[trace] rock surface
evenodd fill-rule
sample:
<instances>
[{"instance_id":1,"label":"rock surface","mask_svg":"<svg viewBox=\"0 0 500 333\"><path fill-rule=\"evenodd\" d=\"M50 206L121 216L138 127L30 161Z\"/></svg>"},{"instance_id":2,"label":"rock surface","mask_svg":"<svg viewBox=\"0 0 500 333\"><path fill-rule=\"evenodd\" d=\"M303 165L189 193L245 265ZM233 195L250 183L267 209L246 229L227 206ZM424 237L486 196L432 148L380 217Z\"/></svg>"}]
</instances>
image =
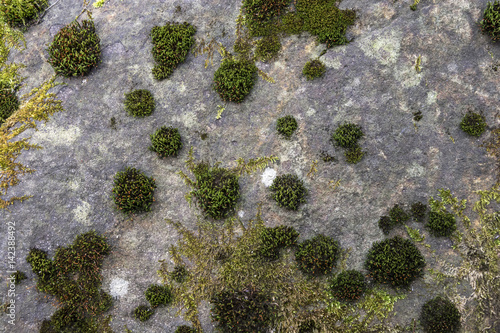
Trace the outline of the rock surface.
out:
<instances>
[{"instance_id":1,"label":"rock surface","mask_svg":"<svg viewBox=\"0 0 500 333\"><path fill-rule=\"evenodd\" d=\"M234 41L235 23L241 2L232 0L149 0L111 0L93 13L102 48L102 63L85 78L59 79L67 84L56 89L66 111L55 115L32 136L32 142L42 145L44 150L24 152L19 160L37 171L11 190L10 195L32 194L33 198L0 213L3 231L7 232L6 222L15 222L17 234L17 269L26 272L29 277L17 287L16 326L10 326L2 320L0 330L6 327L9 332L37 332L42 320L51 317L55 301L34 289L36 279L25 259L30 248L39 247L53 255L57 247L69 245L77 235L92 229L107 235L114 251L105 261L103 288L115 296L111 327L120 333L125 325L134 332L173 332L176 326L184 323L173 308L159 309L150 321L142 323L132 318L131 312L137 305L145 303L144 292L150 284L160 282L156 272L161 258L169 262L168 247L179 237L164 219L172 219L194 229L199 211L184 200L187 187L176 173L186 169L184 163L190 146L194 146L196 160L221 161L223 166L234 167L236 159L276 155L280 161L270 166L277 174L294 173L303 179L309 191L307 203L294 213L281 209L269 197L269 190L263 180L272 172L260 172L240 178L242 198L238 210L244 222L256 215L258 202L262 202L263 217L269 226L284 224L295 227L304 240L320 233L335 237L343 248L352 248L347 266L360 270L371 243L385 238L376 223L396 203L425 202L441 188L448 188L460 198L473 199L473 191L488 188L495 182L495 162L480 145L498 124L499 74L491 68L500 57L500 46L481 34L478 24L485 6L483 0L421 0L416 12L410 10L408 0L344 0L339 7L356 9L359 17L347 36L354 39L350 44L329 49L320 58L328 67L322 79L310 81L301 76L302 67L308 60L318 57L325 48L307 33L282 39L283 49L275 62L256 64L277 82L272 84L260 79L243 104L228 104L220 120L216 120L217 107L223 103L212 88L212 77L221 60L216 54L213 66L204 67L205 57L190 55L168 80L156 82L151 73L153 62L149 33L152 27L169 21L188 22L197 27L196 39L217 39L230 50ZM60 1L47 12L42 22L26 31L27 50L11 59L26 64L23 74L28 77L23 93L53 76L46 49L57 31L76 17L82 9L80 0ZM111 195L114 174L128 166L138 168L156 179L157 187L152 212L128 218L115 209ZM329 139L337 126L344 122L354 122L362 126L365 136L360 143L366 155L357 165L346 164L342 150L333 146ZM178 127L185 146L177 158L160 159L148 149L150 134L163 125ZM414 318L423 303L439 291L423 279L414 284L406 299L397 303L398 317L390 320L405 323ZM158 105L151 116L141 119L128 117L123 106L124 94L133 89L150 89ZM482 112L490 128L478 139L467 136L458 126L468 108ZM281 138L275 129L277 119L289 113L297 119L299 128L289 141ZM451 240L428 237L428 242L443 256L451 252ZM206 333L214 330L206 303L202 308L202 319ZM321 150L334 155L338 161L326 163L320 159ZM413 112L422 111L423 119L413 125ZM318 172L312 177L306 177L316 159ZM422 72L416 73L415 62L419 55L422 60ZM7 238L1 236L0 251L5 256ZM116 129L109 127L112 116L116 119ZM334 191L330 182L340 180L340 184Z\"/></svg>"}]
</instances>

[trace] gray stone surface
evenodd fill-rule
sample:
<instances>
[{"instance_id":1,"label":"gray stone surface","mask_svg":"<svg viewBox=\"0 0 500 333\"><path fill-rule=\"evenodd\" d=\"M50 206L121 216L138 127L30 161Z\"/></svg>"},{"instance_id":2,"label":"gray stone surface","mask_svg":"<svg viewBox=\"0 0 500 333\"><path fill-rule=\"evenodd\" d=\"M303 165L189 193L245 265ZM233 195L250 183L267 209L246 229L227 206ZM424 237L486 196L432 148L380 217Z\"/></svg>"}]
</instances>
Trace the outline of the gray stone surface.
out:
<instances>
[{"instance_id":1,"label":"gray stone surface","mask_svg":"<svg viewBox=\"0 0 500 333\"><path fill-rule=\"evenodd\" d=\"M205 57L189 56L167 81L156 82L151 73L153 63L149 33L152 27L172 20L190 22L198 28L196 39L214 37L230 49L234 40L235 22L241 2L233 0L148 0L111 0L103 8L94 10L94 17L102 48L102 63L85 78L60 79L67 84L56 89L66 111L56 115L32 135L32 142L42 145L44 150L24 152L19 160L37 170L11 191L11 195L33 194L33 198L0 213L4 234L7 222L15 222L17 230L17 268L27 273L29 279L18 286L16 326L6 328L10 332L36 332L42 320L53 313L56 301L35 290L35 276L24 259L31 247L46 249L52 256L57 247L69 245L77 234L93 229L108 236L114 252L105 261L103 288L118 295L111 312L114 331L121 332L125 324L134 332L172 332L183 320L175 316L176 308L160 309L149 322L141 323L130 317L133 308L146 301L143 294L149 284L159 282L156 271L162 258L169 261L168 246L177 240L177 233L164 220L172 219L194 229L198 210L189 206L183 197L188 189L176 172L183 169L189 146L195 146L195 158L234 167L237 157L279 156L279 162L271 166L278 174L295 173L304 180L309 191L308 202L297 212L284 211L268 198L269 191L262 182L262 172L240 178L242 198L238 210L245 221L255 216L257 203L262 202L263 219L271 226L282 224L294 226L305 240L321 232L338 239L342 247L351 249L348 266L359 269L372 242L384 239L376 221L396 203L409 203L435 196L438 188L449 188L461 198L473 199L472 191L490 187L495 181L495 162L480 145L498 124L499 74L490 67L500 56L500 47L481 34L478 24L486 3L481 0L422 0L417 11L410 11L408 0L344 0L340 8L357 8L359 19L349 32L352 43L330 49L320 58L327 66L326 76L318 80L308 81L300 75L305 62L319 55L324 48L309 34L283 38L283 49L275 62L256 65L277 80L272 84L259 79L245 102L239 105L228 104L221 120L215 120L217 107L222 102L211 87L213 75L221 59L215 56L214 67L203 68ZM26 31L27 49L12 59L27 65L22 74L27 76L25 92L53 76L46 49L58 29L69 23L81 10L80 0L62 0L47 13L41 23ZM152 212L129 219L115 209L111 196L114 175L127 166L139 168L156 179L157 187ZM359 123L367 136L360 141L366 156L358 165L347 164L341 150L334 147L329 139L335 128L344 121ZM185 146L177 158L160 159L148 150L149 135L162 125L178 127ZM129 118L123 108L124 93L137 88L152 90L158 106L152 116L142 119ZM415 317L422 304L438 291L418 280L406 299L397 304L395 322L406 322ZM458 128L459 121L469 107L483 112L489 125L487 133L478 139L469 137ZM294 115L300 126L290 141L282 140L275 130L277 118L289 114ZM451 249L451 241L428 237L428 241L440 254L447 255ZM205 332L213 332L208 307L205 303L202 314ZM313 160L319 160L318 172L312 180L306 176ZM324 163L319 156L323 150L337 157L337 162ZM423 112L423 119L414 127L412 118L415 111ZM420 54L422 58L422 72L417 74L413 65ZM6 237L0 237L0 252L5 259ZM339 179L341 185L333 192L328 181ZM116 130L110 128L110 117L116 117ZM7 325L2 319L0 329Z\"/></svg>"}]
</instances>

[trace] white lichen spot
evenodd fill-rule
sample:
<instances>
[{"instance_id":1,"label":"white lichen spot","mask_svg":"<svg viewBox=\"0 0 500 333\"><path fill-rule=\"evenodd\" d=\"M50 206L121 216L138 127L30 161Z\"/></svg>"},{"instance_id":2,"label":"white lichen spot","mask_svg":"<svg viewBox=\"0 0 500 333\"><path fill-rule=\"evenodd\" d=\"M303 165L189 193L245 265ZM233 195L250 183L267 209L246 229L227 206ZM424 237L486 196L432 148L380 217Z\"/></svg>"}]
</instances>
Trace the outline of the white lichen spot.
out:
<instances>
[{"instance_id":1,"label":"white lichen spot","mask_svg":"<svg viewBox=\"0 0 500 333\"><path fill-rule=\"evenodd\" d=\"M75 126L70 126L66 129L53 127L53 125L47 125L45 126L39 126L40 129L33 134L32 143L38 143L44 146L43 142L50 142L50 146L70 146L80 137L81 133L79 128Z\"/></svg>"},{"instance_id":2,"label":"white lichen spot","mask_svg":"<svg viewBox=\"0 0 500 333\"><path fill-rule=\"evenodd\" d=\"M179 87L178 85L178 90L181 94L182 93L186 90L186 85L185 87L184 83L180 83Z\"/></svg>"},{"instance_id":3,"label":"white lichen spot","mask_svg":"<svg viewBox=\"0 0 500 333\"><path fill-rule=\"evenodd\" d=\"M365 54L365 55L376 58L382 65L387 65L395 63L399 56L401 40L401 32L395 29L390 30L385 30L387 33L374 39L373 36L367 36L359 42L360 47Z\"/></svg>"},{"instance_id":4,"label":"white lichen spot","mask_svg":"<svg viewBox=\"0 0 500 333\"><path fill-rule=\"evenodd\" d=\"M279 69L285 70L285 66L284 62L279 61L275 61L274 64L274 66L277 68L281 68Z\"/></svg>"},{"instance_id":5,"label":"white lichen spot","mask_svg":"<svg viewBox=\"0 0 500 333\"><path fill-rule=\"evenodd\" d=\"M322 57L320 60L324 63L326 67L331 68L337 69L341 68L342 65L340 61L340 57L330 58L332 57Z\"/></svg>"},{"instance_id":6,"label":"white lichen spot","mask_svg":"<svg viewBox=\"0 0 500 333\"><path fill-rule=\"evenodd\" d=\"M427 94L427 104L430 105L436 103L437 97L437 92L435 91L429 91Z\"/></svg>"},{"instance_id":7,"label":"white lichen spot","mask_svg":"<svg viewBox=\"0 0 500 333\"><path fill-rule=\"evenodd\" d=\"M245 214L246 213L242 210L238 211L238 216L241 218L243 218Z\"/></svg>"},{"instance_id":8,"label":"white lichen spot","mask_svg":"<svg viewBox=\"0 0 500 333\"><path fill-rule=\"evenodd\" d=\"M416 163L414 163L409 167L408 167L406 171L410 177L421 177L425 175L425 168L422 166Z\"/></svg>"},{"instance_id":9,"label":"white lichen spot","mask_svg":"<svg viewBox=\"0 0 500 333\"><path fill-rule=\"evenodd\" d=\"M92 223L91 222L88 218L89 213L90 215L91 210L91 206L88 202L82 201L82 204L77 206L72 212L74 216L75 220L87 226L88 226Z\"/></svg>"},{"instance_id":10,"label":"white lichen spot","mask_svg":"<svg viewBox=\"0 0 500 333\"><path fill-rule=\"evenodd\" d=\"M71 190L76 191L78 190L80 186L79 182L78 182L75 180L71 180L68 182L68 186Z\"/></svg>"},{"instance_id":11,"label":"white lichen spot","mask_svg":"<svg viewBox=\"0 0 500 333\"><path fill-rule=\"evenodd\" d=\"M405 88L413 87L419 85L423 77L422 72L418 74L413 65L405 64L398 66L394 72L394 77L396 81L401 83L401 85Z\"/></svg>"},{"instance_id":12,"label":"white lichen spot","mask_svg":"<svg viewBox=\"0 0 500 333\"><path fill-rule=\"evenodd\" d=\"M316 110L310 107L307 111L306 114L308 116L313 116L316 112Z\"/></svg>"},{"instance_id":13,"label":"white lichen spot","mask_svg":"<svg viewBox=\"0 0 500 333\"><path fill-rule=\"evenodd\" d=\"M262 183L267 187L271 186L273 182L276 177L277 173L274 169L267 167L264 171L262 175Z\"/></svg>"},{"instance_id":14,"label":"white lichen spot","mask_svg":"<svg viewBox=\"0 0 500 333\"><path fill-rule=\"evenodd\" d=\"M121 297L125 296L128 292L128 290L129 282L123 279L119 278L116 278L111 281L110 286L110 292L111 296L116 297Z\"/></svg>"},{"instance_id":15,"label":"white lichen spot","mask_svg":"<svg viewBox=\"0 0 500 333\"><path fill-rule=\"evenodd\" d=\"M192 128L192 127L197 125L198 124L197 117L195 112L186 112L180 116L176 116L172 117L172 121L175 122L181 122L188 128Z\"/></svg>"}]
</instances>

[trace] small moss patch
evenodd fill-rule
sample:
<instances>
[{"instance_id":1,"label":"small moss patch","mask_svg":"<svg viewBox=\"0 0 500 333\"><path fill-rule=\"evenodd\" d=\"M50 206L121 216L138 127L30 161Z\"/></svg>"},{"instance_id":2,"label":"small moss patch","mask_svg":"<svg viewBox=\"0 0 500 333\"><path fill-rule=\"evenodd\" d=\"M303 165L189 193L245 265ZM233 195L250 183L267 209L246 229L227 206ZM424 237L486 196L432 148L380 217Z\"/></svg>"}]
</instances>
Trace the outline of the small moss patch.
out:
<instances>
[{"instance_id":1,"label":"small moss patch","mask_svg":"<svg viewBox=\"0 0 500 333\"><path fill-rule=\"evenodd\" d=\"M100 40L96 32L93 20L83 20L81 23L74 21L60 30L55 36L48 49L49 57L48 61L54 69L57 74L67 77L78 76L82 76L88 74L90 70L98 65L101 60Z\"/></svg>"},{"instance_id":2,"label":"small moss patch","mask_svg":"<svg viewBox=\"0 0 500 333\"><path fill-rule=\"evenodd\" d=\"M485 34L490 36L494 41L500 38L500 3L496 0L493 2L488 2L485 10L483 16L483 18L480 23L482 32Z\"/></svg>"},{"instance_id":3,"label":"small moss patch","mask_svg":"<svg viewBox=\"0 0 500 333\"><path fill-rule=\"evenodd\" d=\"M287 115L287 116L279 118L277 121L276 129L281 135L287 139L290 139L295 130L299 127L296 120L293 116L289 115Z\"/></svg>"},{"instance_id":4,"label":"small moss patch","mask_svg":"<svg viewBox=\"0 0 500 333\"><path fill-rule=\"evenodd\" d=\"M10 86L6 84L0 83L0 126L18 109L20 105L19 100L14 90Z\"/></svg>"},{"instance_id":5,"label":"small moss patch","mask_svg":"<svg viewBox=\"0 0 500 333\"><path fill-rule=\"evenodd\" d=\"M457 229L455 216L450 213L445 211L435 212L434 211L429 213L429 220L426 227L433 236L440 237L446 237L451 236L453 232Z\"/></svg>"},{"instance_id":6,"label":"small moss patch","mask_svg":"<svg viewBox=\"0 0 500 333\"><path fill-rule=\"evenodd\" d=\"M307 240L299 244L295 256L299 269L306 274L311 275L323 275L331 272L340 256L340 247L337 241L330 237L320 234L309 240Z\"/></svg>"},{"instance_id":7,"label":"small moss patch","mask_svg":"<svg viewBox=\"0 0 500 333\"><path fill-rule=\"evenodd\" d=\"M18 284L22 281L26 279L27 277L24 273L20 271L17 271L11 275L14 279L14 283L17 285Z\"/></svg>"},{"instance_id":8,"label":"small moss patch","mask_svg":"<svg viewBox=\"0 0 500 333\"><path fill-rule=\"evenodd\" d=\"M164 158L170 156L177 156L178 152L182 147L181 137L179 133L177 128L163 126L150 136L152 145L148 148L152 151L156 152L160 158Z\"/></svg>"},{"instance_id":9,"label":"small moss patch","mask_svg":"<svg viewBox=\"0 0 500 333\"><path fill-rule=\"evenodd\" d=\"M300 205L301 204L306 202L305 197L308 191L304 186L303 181L298 178L298 176L291 174L285 174L275 178L272 185L270 186L270 190L273 192L272 197L277 203L280 207L284 207L291 210L297 210Z\"/></svg>"},{"instance_id":10,"label":"small moss patch","mask_svg":"<svg viewBox=\"0 0 500 333\"><path fill-rule=\"evenodd\" d=\"M152 308L157 307L161 305L169 305L172 300L172 294L170 289L168 286L160 285L150 285L146 291L145 294L146 299L150 304Z\"/></svg>"},{"instance_id":11,"label":"small moss patch","mask_svg":"<svg viewBox=\"0 0 500 333\"><path fill-rule=\"evenodd\" d=\"M146 176L138 169L128 167L123 171L117 173L114 178L113 199L118 209L128 214L131 213L145 212L151 210L151 206L154 200L154 190L156 187L155 180Z\"/></svg>"},{"instance_id":12,"label":"small moss patch","mask_svg":"<svg viewBox=\"0 0 500 333\"><path fill-rule=\"evenodd\" d=\"M362 296L365 291L367 287L364 275L360 272L355 270L347 270L340 273L331 281L330 286L330 291L332 295L336 298L341 301L353 301L358 299Z\"/></svg>"},{"instance_id":13,"label":"small moss patch","mask_svg":"<svg viewBox=\"0 0 500 333\"><path fill-rule=\"evenodd\" d=\"M360 139L365 135L362 131L361 126L351 123L346 123L339 126L335 131L332 136L333 141L339 146L346 149L345 155L348 163L358 163L363 157L364 153L358 143L359 138Z\"/></svg>"},{"instance_id":14,"label":"small moss patch","mask_svg":"<svg viewBox=\"0 0 500 333\"><path fill-rule=\"evenodd\" d=\"M188 275L188 271L185 265L175 265L174 269L171 273L172 280L173 280L178 283L182 283L187 280L189 273Z\"/></svg>"},{"instance_id":15,"label":"small moss patch","mask_svg":"<svg viewBox=\"0 0 500 333\"><path fill-rule=\"evenodd\" d=\"M185 325L182 325L177 327L174 333L197 333L197 330L189 326Z\"/></svg>"},{"instance_id":16,"label":"small moss patch","mask_svg":"<svg viewBox=\"0 0 500 333\"><path fill-rule=\"evenodd\" d=\"M149 307L150 306L145 305L141 305L134 309L133 313L135 318L143 322L148 320L154 313L154 310Z\"/></svg>"},{"instance_id":17,"label":"small moss patch","mask_svg":"<svg viewBox=\"0 0 500 333\"><path fill-rule=\"evenodd\" d=\"M271 35L265 37L258 41L255 51L255 56L261 61L266 62L276 57L280 50L282 46L279 37L275 35Z\"/></svg>"},{"instance_id":18,"label":"small moss patch","mask_svg":"<svg viewBox=\"0 0 500 333\"><path fill-rule=\"evenodd\" d=\"M462 119L460 124L460 128L466 133L472 136L479 136L484 133L486 127L486 123L483 116L477 113L469 111Z\"/></svg>"},{"instance_id":19,"label":"small moss patch","mask_svg":"<svg viewBox=\"0 0 500 333\"><path fill-rule=\"evenodd\" d=\"M312 80L316 78L322 77L326 71L326 67L325 66L321 61L316 59L317 60L312 60L307 62L304 67L302 73L307 79L308 80Z\"/></svg>"},{"instance_id":20,"label":"small moss patch","mask_svg":"<svg viewBox=\"0 0 500 333\"><path fill-rule=\"evenodd\" d=\"M427 205L421 202L416 202L411 205L411 213L413 217L416 221L423 221L426 215L427 211Z\"/></svg>"},{"instance_id":21,"label":"small moss patch","mask_svg":"<svg viewBox=\"0 0 500 333\"><path fill-rule=\"evenodd\" d=\"M262 246L259 249L259 253L264 259L270 261L279 259L279 250L283 248L296 245L299 234L293 227L281 226L271 228L266 228L262 230L261 235Z\"/></svg>"},{"instance_id":22,"label":"small moss patch","mask_svg":"<svg viewBox=\"0 0 500 333\"><path fill-rule=\"evenodd\" d=\"M130 116L137 117L143 117L151 115L155 108L155 102L152 93L148 90L143 89L139 89L125 94L125 109Z\"/></svg>"},{"instance_id":23,"label":"small moss patch","mask_svg":"<svg viewBox=\"0 0 500 333\"><path fill-rule=\"evenodd\" d=\"M158 80L162 80L168 78L173 72L178 65L184 62L191 48L195 41L193 36L196 32L196 28L185 22L183 23L168 23L164 26L157 26L153 27L150 34L152 38L153 46L152 51L153 57L156 63L152 70L153 76Z\"/></svg>"},{"instance_id":24,"label":"small moss patch","mask_svg":"<svg viewBox=\"0 0 500 333\"><path fill-rule=\"evenodd\" d=\"M8 24L12 27L26 27L32 21L37 18L42 11L48 6L48 0L0 0L0 15L5 21Z\"/></svg>"},{"instance_id":25,"label":"small moss patch","mask_svg":"<svg viewBox=\"0 0 500 333\"><path fill-rule=\"evenodd\" d=\"M253 62L244 60L238 60L230 58L223 60L221 65L214 74L214 88L224 102L230 102L241 103L250 92L255 83L256 79L257 68Z\"/></svg>"},{"instance_id":26,"label":"small moss patch","mask_svg":"<svg viewBox=\"0 0 500 333\"><path fill-rule=\"evenodd\" d=\"M420 317L420 321L425 333L454 333L459 332L461 325L460 320L461 316L455 304L445 298L439 296L430 300L423 305Z\"/></svg>"}]
</instances>

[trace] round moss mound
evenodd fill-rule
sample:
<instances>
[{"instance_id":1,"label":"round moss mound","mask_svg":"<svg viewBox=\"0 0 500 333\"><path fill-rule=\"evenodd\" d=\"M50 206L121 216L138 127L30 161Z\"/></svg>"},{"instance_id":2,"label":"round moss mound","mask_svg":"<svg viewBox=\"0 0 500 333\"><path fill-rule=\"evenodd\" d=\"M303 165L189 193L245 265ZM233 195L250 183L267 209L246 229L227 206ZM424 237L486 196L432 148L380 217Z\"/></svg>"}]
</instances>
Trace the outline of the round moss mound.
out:
<instances>
[{"instance_id":1,"label":"round moss mound","mask_svg":"<svg viewBox=\"0 0 500 333\"><path fill-rule=\"evenodd\" d=\"M257 42L257 45L255 50L255 54L259 60L265 62L275 58L281 49L282 46L279 38L275 35L271 35L263 38Z\"/></svg>"},{"instance_id":2,"label":"round moss mound","mask_svg":"<svg viewBox=\"0 0 500 333\"><path fill-rule=\"evenodd\" d=\"M280 118L277 120L277 124L276 129L281 135L287 139L290 139L295 130L299 127L298 126L296 119L292 116L288 115Z\"/></svg>"},{"instance_id":3,"label":"round moss mound","mask_svg":"<svg viewBox=\"0 0 500 333\"><path fill-rule=\"evenodd\" d=\"M332 136L332 138L339 147L346 148L352 148L357 146L357 141L365 135L362 131L361 126L351 123L346 123L339 126L335 131Z\"/></svg>"},{"instance_id":4,"label":"round moss mound","mask_svg":"<svg viewBox=\"0 0 500 333\"><path fill-rule=\"evenodd\" d=\"M312 60L308 62L307 62L304 67L302 73L307 79L308 80L312 80L316 78L322 77L326 71L326 68L324 64L319 60Z\"/></svg>"},{"instance_id":5,"label":"round moss mound","mask_svg":"<svg viewBox=\"0 0 500 333\"><path fill-rule=\"evenodd\" d=\"M354 147L346 149L344 153L347 162L351 164L355 164L361 161L365 153L362 150L360 146L354 146Z\"/></svg>"},{"instance_id":6,"label":"round moss mound","mask_svg":"<svg viewBox=\"0 0 500 333\"><path fill-rule=\"evenodd\" d=\"M279 259L279 250L283 248L296 245L299 234L293 227L283 226L278 226L271 228L264 228L261 232L260 236L261 244L258 252L264 260L270 261Z\"/></svg>"},{"instance_id":7,"label":"round moss mound","mask_svg":"<svg viewBox=\"0 0 500 333\"><path fill-rule=\"evenodd\" d=\"M0 0L0 16L4 18L5 22L12 27L26 27L31 22L38 17L41 12L48 6L48 0L22 0L18 1L6 0Z\"/></svg>"},{"instance_id":8,"label":"round moss mound","mask_svg":"<svg viewBox=\"0 0 500 333\"><path fill-rule=\"evenodd\" d=\"M139 89L125 94L125 108L127 112L130 116L137 117L141 117L148 116L152 114L155 108L155 102L152 94L150 91L143 89Z\"/></svg>"},{"instance_id":9,"label":"round moss mound","mask_svg":"<svg viewBox=\"0 0 500 333\"><path fill-rule=\"evenodd\" d=\"M182 283L187 280L188 276L188 272L187 268L183 265L176 265L175 264L174 269L171 273L171 275L172 279L178 283Z\"/></svg>"},{"instance_id":10,"label":"round moss mound","mask_svg":"<svg viewBox=\"0 0 500 333\"><path fill-rule=\"evenodd\" d=\"M114 181L114 187L112 191L114 196L113 199L118 209L126 213L135 213L149 211L154 199L154 190L156 187L155 180L146 176L139 170L127 167L125 171L118 172L115 176Z\"/></svg>"},{"instance_id":11,"label":"round moss mound","mask_svg":"<svg viewBox=\"0 0 500 333\"><path fill-rule=\"evenodd\" d=\"M429 216L429 220L426 227L433 236L440 237L446 237L451 236L452 233L457 229L455 216L448 212L443 211L441 212L430 212Z\"/></svg>"},{"instance_id":12,"label":"round moss mound","mask_svg":"<svg viewBox=\"0 0 500 333\"><path fill-rule=\"evenodd\" d=\"M477 113L471 112L470 111L464 115L460 124L460 128L466 133L472 136L479 136L484 133L486 127L486 123L483 116Z\"/></svg>"},{"instance_id":13,"label":"round moss mound","mask_svg":"<svg viewBox=\"0 0 500 333\"><path fill-rule=\"evenodd\" d=\"M148 148L152 151L156 152L160 158L164 158L170 156L177 156L178 152L182 147L181 137L179 133L177 128L163 126L150 136L152 145Z\"/></svg>"},{"instance_id":14,"label":"round moss mound","mask_svg":"<svg viewBox=\"0 0 500 333\"><path fill-rule=\"evenodd\" d=\"M74 21L60 30L55 36L48 49L49 55L48 61L54 69L57 74L67 77L76 76L82 76L88 74L90 70L99 64L101 55L100 40L96 32L93 20L83 20L81 23Z\"/></svg>"},{"instance_id":15,"label":"round moss mound","mask_svg":"<svg viewBox=\"0 0 500 333\"><path fill-rule=\"evenodd\" d=\"M490 36L494 41L500 38L500 3L496 0L493 2L488 2L485 10L483 16L483 18L480 23L482 32L485 34Z\"/></svg>"},{"instance_id":16,"label":"round moss mound","mask_svg":"<svg viewBox=\"0 0 500 333\"><path fill-rule=\"evenodd\" d=\"M0 126L18 109L20 104L17 96L14 90L9 86L5 84L0 84Z\"/></svg>"},{"instance_id":17,"label":"round moss mound","mask_svg":"<svg viewBox=\"0 0 500 333\"><path fill-rule=\"evenodd\" d=\"M205 163L201 163L196 166L194 173L197 181L194 185L194 190L190 193L197 199L197 203L205 214L214 219L221 219L227 217L233 212L240 197L238 176L226 169L217 166L211 167Z\"/></svg>"},{"instance_id":18,"label":"round moss mound","mask_svg":"<svg viewBox=\"0 0 500 333\"><path fill-rule=\"evenodd\" d=\"M168 286L160 285L155 285L151 284L148 288L145 293L146 300L150 303L151 307L155 308L161 305L169 305L172 300L172 294L171 290Z\"/></svg>"},{"instance_id":19,"label":"round moss mound","mask_svg":"<svg viewBox=\"0 0 500 333\"><path fill-rule=\"evenodd\" d=\"M299 244L295 256L299 269L303 272L310 275L318 275L327 274L331 272L340 256L340 247L337 241L330 237L320 234L311 239L305 241Z\"/></svg>"},{"instance_id":20,"label":"round moss mound","mask_svg":"<svg viewBox=\"0 0 500 333\"><path fill-rule=\"evenodd\" d=\"M149 307L145 305L141 305L134 309L133 314L136 319L138 319L143 322L147 320L154 314L154 310Z\"/></svg>"},{"instance_id":21,"label":"round moss mound","mask_svg":"<svg viewBox=\"0 0 500 333\"><path fill-rule=\"evenodd\" d=\"M214 88L224 102L230 102L241 103L250 92L254 85L255 84L257 69L254 63L250 61L240 61L233 59L225 59L217 70L214 75Z\"/></svg>"},{"instance_id":22,"label":"round moss mound","mask_svg":"<svg viewBox=\"0 0 500 333\"><path fill-rule=\"evenodd\" d=\"M416 221L421 221L425 218L427 211L427 205L421 202L416 202L411 205L411 213L413 217Z\"/></svg>"},{"instance_id":23,"label":"round moss mound","mask_svg":"<svg viewBox=\"0 0 500 333\"><path fill-rule=\"evenodd\" d=\"M341 301L353 301L359 299L366 290L367 287L364 275L360 272L355 270L348 270L340 273L331 281L330 286L330 291L332 295L336 298Z\"/></svg>"},{"instance_id":24,"label":"round moss mound","mask_svg":"<svg viewBox=\"0 0 500 333\"><path fill-rule=\"evenodd\" d=\"M182 325L177 327L174 333L197 333L197 330L189 326L185 325Z\"/></svg>"},{"instance_id":25,"label":"round moss mound","mask_svg":"<svg viewBox=\"0 0 500 333\"><path fill-rule=\"evenodd\" d=\"M270 190L273 192L272 197L277 203L279 207L284 207L291 210L298 210L299 205L306 202L305 197L307 194L307 190L304 186L303 181L298 178L298 176L290 174L285 174L275 178L272 185L270 186Z\"/></svg>"},{"instance_id":26,"label":"round moss mound","mask_svg":"<svg viewBox=\"0 0 500 333\"><path fill-rule=\"evenodd\" d=\"M398 236L374 243L368 253L365 263L365 268L369 271L369 275L376 283L386 283L395 286L407 286L413 282L417 278L422 276L425 265L425 259L415 245L409 240Z\"/></svg>"},{"instance_id":27,"label":"round moss mound","mask_svg":"<svg viewBox=\"0 0 500 333\"><path fill-rule=\"evenodd\" d=\"M425 333L454 333L459 332L461 326L460 321L461 316L455 304L445 298L439 296L430 300L424 304L421 311L420 321Z\"/></svg>"},{"instance_id":28,"label":"round moss mound","mask_svg":"<svg viewBox=\"0 0 500 333\"><path fill-rule=\"evenodd\" d=\"M211 301L212 305L212 318L223 332L246 333L263 332L267 332L275 310L274 302L270 296L261 292L260 290L252 286L240 290L225 290L216 294Z\"/></svg>"},{"instance_id":29,"label":"round moss mound","mask_svg":"<svg viewBox=\"0 0 500 333\"><path fill-rule=\"evenodd\" d=\"M392 229L393 228L393 224L389 216L381 216L378 222L378 225L384 234L384 235L388 235Z\"/></svg>"}]
</instances>

